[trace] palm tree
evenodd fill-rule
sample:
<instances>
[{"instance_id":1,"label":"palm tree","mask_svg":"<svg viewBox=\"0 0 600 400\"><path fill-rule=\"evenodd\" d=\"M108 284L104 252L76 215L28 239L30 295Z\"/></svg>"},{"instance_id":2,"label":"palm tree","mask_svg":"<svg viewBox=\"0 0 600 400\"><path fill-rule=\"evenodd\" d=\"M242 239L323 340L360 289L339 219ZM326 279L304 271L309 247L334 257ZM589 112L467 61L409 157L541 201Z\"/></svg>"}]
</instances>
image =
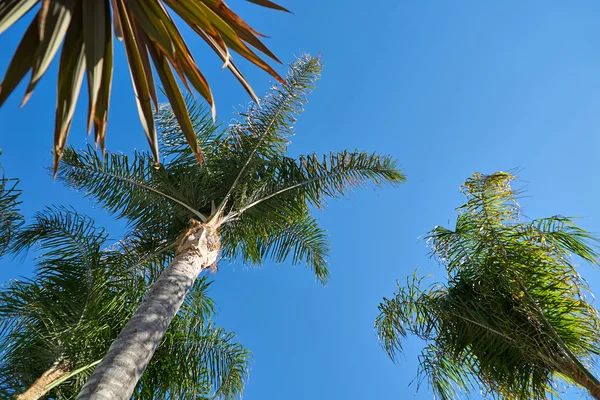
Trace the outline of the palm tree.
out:
<instances>
[{"instance_id":1,"label":"palm tree","mask_svg":"<svg viewBox=\"0 0 600 400\"><path fill-rule=\"evenodd\" d=\"M138 109L143 128L157 163L159 158L157 138L152 113L152 105L158 106L152 67L156 70L165 93L193 152L201 160L201 148L197 143L173 69L189 91L191 86L213 107L213 118L215 112L213 99L208 83L200 71L167 6L210 46L255 100L257 96L232 59L231 49L281 82L281 77L258 55L253 51L252 47L279 63L277 58L258 38L263 35L252 28L221 0L6 0L0 2L0 35L31 10L40 5L16 50L0 86L0 107L31 69L31 76L22 104L26 103L38 82L46 72L62 43L57 90L57 102L54 147L55 169L64 149L84 75L87 75L89 100L87 130L94 124L96 143L104 147L113 69L113 34L124 43ZM263 7L284 11L289 11L269 0L248 0Z\"/></svg>"},{"instance_id":2,"label":"palm tree","mask_svg":"<svg viewBox=\"0 0 600 400\"><path fill-rule=\"evenodd\" d=\"M322 282L327 281L328 271L325 259L328 249L325 233L311 213L310 207L323 207L327 198L344 195L349 189L371 182L376 185L401 183L405 179L390 156L345 151L320 157L314 154L292 158L285 155L293 123L321 69L320 60L304 56L293 65L284 85L274 88L260 103L240 114L241 120L230 125L224 132L212 125L209 116L194 104L190 104L190 112L194 117L199 142L204 146L206 158L200 166L181 138L171 109L162 109L158 118L164 138L165 164L154 169L150 154L136 153L131 162L126 155L108 154L103 157L91 148L80 153L67 149L57 175L69 186L83 191L98 200L106 209L129 220L138 232L150 236L155 243L176 244L175 256L169 267L164 270L151 291L117 339L80 394L81 399L96 398L98 392L115 399L127 398L193 283L203 270L214 268L219 256L231 260L239 257L249 264L260 264L268 257L279 263L290 257L294 263L305 262Z\"/></svg>"},{"instance_id":3,"label":"palm tree","mask_svg":"<svg viewBox=\"0 0 600 400\"><path fill-rule=\"evenodd\" d=\"M555 393L560 380L586 388L594 398L600 398L600 383L588 368L594 357L600 353L600 319L597 311L585 298L590 289L577 271L571 255L598 266L597 254L591 245L597 245L597 239L565 217L557 216L521 222L517 193L511 189L511 182L515 177L508 173L501 172L490 175L474 174L462 187L468 201L458 211L455 230L437 226L428 236L433 255L447 268L448 282L422 287L423 278L410 277L392 299L383 299L376 325L381 343L392 359L402 350L401 340L410 332L427 342L420 358L420 378L427 377L435 393L442 399L453 399L457 389L468 393L479 385L487 392L508 399L546 399L546 393Z\"/></svg>"},{"instance_id":4,"label":"palm tree","mask_svg":"<svg viewBox=\"0 0 600 400\"><path fill-rule=\"evenodd\" d=\"M2 176L0 179L0 257L6 252L14 237L18 232L24 221L19 209L21 192L17 187L19 180L12 178L5 178L3 167L0 167L2 170Z\"/></svg>"},{"instance_id":5,"label":"palm tree","mask_svg":"<svg viewBox=\"0 0 600 400\"><path fill-rule=\"evenodd\" d=\"M14 280L0 290L0 397L28 400L50 396L57 399L75 398L93 368L98 363L159 274L162 265L171 258L160 246L152 253L140 251L137 238L131 237L107 248L107 235L104 230L95 228L89 218L65 209L52 208L36 215L34 224L23 229L15 239L14 251L20 253L34 246L42 253L37 259L37 274L33 280ZM212 300L206 296L210 281L201 278L195 285L158 348L155 356L133 393L134 399L167 398L180 399L215 398L232 399L241 393L247 373L249 352L233 341L234 336L209 322L214 311Z\"/></svg>"}]
</instances>

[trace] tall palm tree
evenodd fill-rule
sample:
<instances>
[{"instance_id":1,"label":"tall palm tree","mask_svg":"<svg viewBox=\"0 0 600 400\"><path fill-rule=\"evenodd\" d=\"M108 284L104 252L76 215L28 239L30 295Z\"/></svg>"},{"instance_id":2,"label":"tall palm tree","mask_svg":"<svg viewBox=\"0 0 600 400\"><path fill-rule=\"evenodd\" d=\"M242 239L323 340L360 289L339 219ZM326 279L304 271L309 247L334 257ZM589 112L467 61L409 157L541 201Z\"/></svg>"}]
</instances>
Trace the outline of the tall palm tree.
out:
<instances>
[{"instance_id":1,"label":"tall palm tree","mask_svg":"<svg viewBox=\"0 0 600 400\"><path fill-rule=\"evenodd\" d=\"M274 88L260 103L240 114L240 121L232 124L224 132L212 125L209 116L192 104L190 109L195 118L198 141L204 145L206 159L200 166L181 139L171 109L163 109L158 118L164 137L165 164L154 169L150 155L136 152L131 162L126 155L108 154L103 157L92 149L79 153L68 149L57 174L68 186L81 190L98 200L105 208L128 220L140 232L149 236L156 242L176 245L175 256L169 267L164 270L151 291L117 339L80 394L81 399L98 398L99 394L116 399L127 398L193 283L201 272L214 267L220 255L227 259L242 258L246 263L260 264L268 257L280 262L290 257L294 263L305 262L322 282L327 280L328 272L325 259L328 249L325 233L311 213L311 206L321 208L328 197L342 196L350 189L370 182L376 185L400 183L405 179L390 156L345 151L320 157L314 154L294 158L286 156L292 125L321 69L320 60L304 56L293 65L284 85Z\"/></svg>"},{"instance_id":2,"label":"tall palm tree","mask_svg":"<svg viewBox=\"0 0 600 400\"><path fill-rule=\"evenodd\" d=\"M89 218L64 209L53 208L37 214L34 223L22 230L15 239L14 249L18 254L34 246L40 250L35 279L14 280L0 290L0 397L28 400L50 397L58 399L74 398L109 347L156 279L162 266L170 257L162 247L151 253L140 251L137 238L131 237L107 248L107 235L104 230L95 228ZM155 356L133 393L134 399L197 399L201 397L232 399L241 393L247 373L249 352L233 341L234 336L209 322L214 312L212 300L207 297L208 280L202 279L197 282L158 348Z\"/></svg>"},{"instance_id":3,"label":"tall palm tree","mask_svg":"<svg viewBox=\"0 0 600 400\"><path fill-rule=\"evenodd\" d=\"M524 221L520 220L521 210L510 182L516 177L508 173L501 172L490 175L474 174L462 187L468 201L459 208L455 230L437 226L428 236L433 254L447 268L448 282L422 287L423 278L410 277L392 299L384 299L376 325L381 343L392 359L402 348L401 340L408 334L414 334L427 342L420 359L420 377L427 376L434 391L442 399L453 399L457 389L468 393L479 385L487 392L508 399L545 399L547 392L555 394L559 380L585 387L594 398L600 398L600 383L589 368L595 356L600 354L600 319L597 311L585 298L590 289L578 273L571 255L598 266L598 255L593 248L599 242L591 234L575 225L572 220L561 216Z\"/></svg>"},{"instance_id":4,"label":"tall palm tree","mask_svg":"<svg viewBox=\"0 0 600 400\"><path fill-rule=\"evenodd\" d=\"M215 112L213 99L208 83L200 71L167 6L189 26L220 58L254 99L256 95L232 59L231 49L281 82L280 77L251 47L278 62L277 58L258 38L263 35L252 28L221 0L5 0L0 3L0 35L31 10L37 8L35 15L17 48L0 85L0 107L30 70L31 76L22 104L26 103L38 82L46 72L62 43L57 90L57 101L54 143L55 170L64 148L85 73L87 77L89 101L87 131L94 125L96 143L104 147L113 69L113 34L124 43L138 109L143 128L157 163L159 159L157 138L152 113L152 105L158 106L152 67L156 70L165 93L193 152L201 160L201 148L197 142L173 70L188 89L194 88L213 107L213 118ZM269 0L248 0L263 7L284 11L289 11Z\"/></svg>"}]
</instances>

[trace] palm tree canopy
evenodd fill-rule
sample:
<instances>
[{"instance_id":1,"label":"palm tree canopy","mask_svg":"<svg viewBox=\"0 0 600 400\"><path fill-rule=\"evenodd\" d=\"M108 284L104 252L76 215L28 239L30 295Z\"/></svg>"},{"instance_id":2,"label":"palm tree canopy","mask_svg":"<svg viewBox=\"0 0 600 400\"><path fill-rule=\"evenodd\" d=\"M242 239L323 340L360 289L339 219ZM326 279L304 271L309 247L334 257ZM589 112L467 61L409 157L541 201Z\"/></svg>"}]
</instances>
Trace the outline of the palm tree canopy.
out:
<instances>
[{"instance_id":1,"label":"palm tree canopy","mask_svg":"<svg viewBox=\"0 0 600 400\"><path fill-rule=\"evenodd\" d=\"M156 162L159 158L157 138L152 111L158 104L152 67L156 70L165 92L191 149L200 161L203 152L198 144L173 71L190 91L192 87L212 106L214 115L214 102L208 83L200 71L167 6L211 47L254 99L255 95L250 85L232 60L231 49L281 82L281 78L252 48L278 62L277 58L258 38L264 36L252 28L221 0L102 0L94 1L72 0L5 0L0 3L0 35L31 10L40 5L16 50L0 85L0 107L30 70L31 76L22 105L26 102L58 51L62 43L57 90L57 102L54 147L55 169L64 149L84 75L88 84L88 133L94 125L96 143L104 147L113 69L113 34L124 43L141 122ZM288 10L268 0L248 0L263 7L284 11Z\"/></svg>"},{"instance_id":2,"label":"palm tree canopy","mask_svg":"<svg viewBox=\"0 0 600 400\"><path fill-rule=\"evenodd\" d=\"M279 263L290 256L295 263L303 262L309 265L320 280L325 281L328 276L326 261L328 246L325 233L311 213L310 207L324 207L327 198L345 195L352 188L371 183L375 185L400 183L405 179L390 156L346 151L320 156L313 154L292 158L285 155L295 119L320 73L320 59L302 56L291 68L284 85L274 87L261 101L261 106L253 105L239 115L239 120L224 130L213 125L207 112L191 100L188 105L198 139L205 150L205 162L200 166L183 140L172 108L161 108L157 117L166 162L159 168L153 168L150 154L137 152L132 159L124 155L107 153L104 157L90 148L80 153L67 148L57 176L69 186L83 191L96 199L109 210L128 219L136 231L152 235L155 242L172 243L187 226L190 217L204 222L219 220L223 256L230 259L239 258L250 264L261 264L267 256Z\"/></svg>"},{"instance_id":3,"label":"palm tree canopy","mask_svg":"<svg viewBox=\"0 0 600 400\"><path fill-rule=\"evenodd\" d=\"M490 175L474 174L462 187L468 201L459 208L455 229L451 230L438 226L427 237L433 254L448 271L447 284L436 283L426 287L416 274L399 287L393 299L383 299L376 325L381 344L393 360L402 349L402 339L411 333L427 342L420 358L420 380L427 377L436 395L443 399L455 398L457 389L468 394L479 385L487 392L507 399L545 399L547 392L555 392L558 384L557 377L572 383L565 375L564 362L568 361L590 363L600 352L600 321L597 310L587 301L588 286L578 273L571 255L597 266L596 238L574 224L571 219L559 216L522 222L520 218L520 207L516 200L518 193L511 188L511 182L515 177L508 173L501 172Z\"/></svg>"},{"instance_id":4,"label":"palm tree canopy","mask_svg":"<svg viewBox=\"0 0 600 400\"><path fill-rule=\"evenodd\" d=\"M163 248L151 253L140 251L137 238L131 237L107 248L107 233L102 229L95 228L89 218L61 208L49 208L35 217L35 222L21 231L15 240L13 250L18 254L34 246L40 251L35 280L14 280L0 290L0 394L2 398L10 398L26 389L57 361L66 361L71 371L84 370L54 388L49 394L53 398L74 398L97 363L133 313L169 258ZM137 387L133 397L138 399L159 398L187 399L208 398L235 398L241 393L247 376L249 352L233 340L235 336L210 322L215 308L207 293L210 282L202 278L196 284L173 323Z\"/></svg>"}]
</instances>

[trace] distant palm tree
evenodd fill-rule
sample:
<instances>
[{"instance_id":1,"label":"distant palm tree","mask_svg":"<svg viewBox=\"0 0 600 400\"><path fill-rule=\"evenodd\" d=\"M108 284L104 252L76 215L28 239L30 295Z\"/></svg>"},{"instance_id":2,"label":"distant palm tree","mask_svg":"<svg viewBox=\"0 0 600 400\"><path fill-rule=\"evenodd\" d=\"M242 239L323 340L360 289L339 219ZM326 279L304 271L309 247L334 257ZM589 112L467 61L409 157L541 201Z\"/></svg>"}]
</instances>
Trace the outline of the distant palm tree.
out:
<instances>
[{"instance_id":1,"label":"distant palm tree","mask_svg":"<svg viewBox=\"0 0 600 400\"><path fill-rule=\"evenodd\" d=\"M420 358L420 376L426 375L435 393L442 399L455 398L456 389L468 393L479 384L489 393L508 399L546 399L546 392L555 393L558 379L584 387L595 398L600 398L600 382L587 367L600 352L600 319L597 311L585 298L590 289L577 272L571 254L598 266L597 254L592 247L598 240L567 218L558 216L520 222L520 207L511 186L514 175L501 172L490 175L474 174L462 187L468 201L459 208L455 230L450 230L437 226L428 237L434 255L446 267L449 282L422 288L422 278L409 278L392 299L384 299L376 325L381 343L392 359L402 348L401 341L408 333L413 334L428 342Z\"/></svg>"},{"instance_id":2,"label":"distant palm tree","mask_svg":"<svg viewBox=\"0 0 600 400\"><path fill-rule=\"evenodd\" d=\"M130 221L137 231L150 236L155 242L171 244L176 241L177 249L172 264L164 270L151 291L111 348L82 391L79 397L87 399L102 391L119 400L127 398L189 290L200 273L215 266L219 256L232 260L238 257L251 264L261 264L267 256L279 262L291 257L294 263L305 262L322 282L327 280L328 272L325 259L328 249L325 233L312 215L310 206L321 208L328 197L342 196L350 189L370 182L376 185L400 183L405 180L392 157L345 151L320 157L314 154L292 158L286 154L293 123L321 69L320 60L304 56L293 65L284 85L273 89L260 103L240 114L242 121L231 124L224 133L214 127L209 117L194 104L190 105L199 142L203 144L206 154L205 162L200 166L178 134L179 130L170 109L163 109L158 118L164 135L164 153L167 158L162 168L154 168L149 154L136 153L131 163L126 155L107 154L104 158L90 148L85 152L66 151L57 176L69 186L81 190L98 200L105 208Z\"/></svg>"},{"instance_id":3,"label":"distant palm tree","mask_svg":"<svg viewBox=\"0 0 600 400\"><path fill-rule=\"evenodd\" d=\"M94 227L90 219L68 210L52 208L38 214L33 224L23 229L15 239L15 251L21 252L33 246L42 251L37 260L36 276L32 279L14 280L0 290L0 398L30 400L49 396L58 399L74 398L89 376L92 367L98 364L109 347L156 279L163 264L170 259L163 248L151 253L140 252L134 237L108 248L106 231ZM249 352L233 340L233 334L225 332L209 322L214 311L212 300L206 296L209 282L203 278L197 282L158 348L155 356L133 393L134 399L196 399L200 396L232 399L241 393L247 373Z\"/></svg>"},{"instance_id":4,"label":"distant palm tree","mask_svg":"<svg viewBox=\"0 0 600 400\"><path fill-rule=\"evenodd\" d=\"M3 167L0 167L2 175L0 178L0 256L6 252L14 237L22 226L24 219L19 209L21 192L17 187L19 180L12 178L5 178Z\"/></svg>"},{"instance_id":5,"label":"distant palm tree","mask_svg":"<svg viewBox=\"0 0 600 400\"><path fill-rule=\"evenodd\" d=\"M0 107L30 70L31 76L22 105L28 100L37 84L45 73L62 44L58 76L56 118L54 142L55 170L63 151L74 113L84 74L87 73L89 101L88 108L88 133L94 124L96 143L104 147L113 69L113 28L116 37L124 43L139 113L145 133L157 163L159 158L157 138L152 113L152 105L158 107L152 68L157 72L163 88L192 150L201 160L201 148L197 143L173 70L188 89L192 87L212 105L214 117L214 102L208 83L200 71L167 6L173 10L194 32L206 42L232 72L252 97L257 99L250 85L232 60L230 49L279 80L283 80L249 45L279 63L277 58L258 38L263 35L253 29L221 0L3 0L0 4L0 35L39 4L41 4L17 48L0 86ZM284 11L289 11L269 0L248 0L264 7Z\"/></svg>"}]
</instances>

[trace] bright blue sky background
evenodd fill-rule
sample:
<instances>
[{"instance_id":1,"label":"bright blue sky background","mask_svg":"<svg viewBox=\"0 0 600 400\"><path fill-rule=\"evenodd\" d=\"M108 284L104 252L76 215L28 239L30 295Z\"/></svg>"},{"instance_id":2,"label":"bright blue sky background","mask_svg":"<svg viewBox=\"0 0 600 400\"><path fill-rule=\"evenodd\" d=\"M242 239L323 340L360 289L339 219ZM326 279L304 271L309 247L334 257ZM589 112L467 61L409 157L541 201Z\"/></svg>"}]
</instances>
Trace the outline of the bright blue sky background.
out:
<instances>
[{"instance_id":1,"label":"bright blue sky background","mask_svg":"<svg viewBox=\"0 0 600 400\"><path fill-rule=\"evenodd\" d=\"M600 143L600 5L594 1L395 1L282 1L295 15L274 12L237 0L228 3L259 30L273 37L266 42L286 64L303 51L324 55L324 74L300 119L291 149L293 153L320 152L348 148L391 153L398 158L408 177L408 183L397 188L358 191L348 199L335 200L318 218L329 231L333 251L330 260L332 282L322 288L305 268L271 264L257 270L222 262L211 291L219 308L219 323L238 333L240 341L255 353L245 399L394 399L414 397L415 387L408 384L415 377L419 341L408 341L406 356L395 366L379 348L372 326L380 300L394 292L396 279L402 280L417 267L441 280L444 271L428 258L428 250L420 237L436 225L447 225L462 200L458 186L474 171L487 173L519 167L528 197L521 201L529 218L559 214L585 217L579 222L587 229L600 233L600 208L598 204L598 150ZM55 63L24 109L17 109L24 86L0 110L0 161L9 175L21 178L25 213L29 216L47 204L70 205L95 217L116 239L123 233L123 222L115 222L88 201L56 184L43 168L49 165L55 102L56 68ZM107 141L109 150L128 152L146 147L136 111L121 44L116 45L117 63ZM215 93L219 119L230 120L232 109L250 99L201 42L189 35L191 46ZM21 24L0 36L0 74L4 71L25 25ZM31 274L30 262L5 261L0 264L0 281ZM83 146L87 101L80 101L69 142L78 147ZM269 76L241 62L258 94L268 89ZM594 287L600 289L599 271L581 268ZM432 397L424 388L415 397L423 400Z\"/></svg>"}]
</instances>

